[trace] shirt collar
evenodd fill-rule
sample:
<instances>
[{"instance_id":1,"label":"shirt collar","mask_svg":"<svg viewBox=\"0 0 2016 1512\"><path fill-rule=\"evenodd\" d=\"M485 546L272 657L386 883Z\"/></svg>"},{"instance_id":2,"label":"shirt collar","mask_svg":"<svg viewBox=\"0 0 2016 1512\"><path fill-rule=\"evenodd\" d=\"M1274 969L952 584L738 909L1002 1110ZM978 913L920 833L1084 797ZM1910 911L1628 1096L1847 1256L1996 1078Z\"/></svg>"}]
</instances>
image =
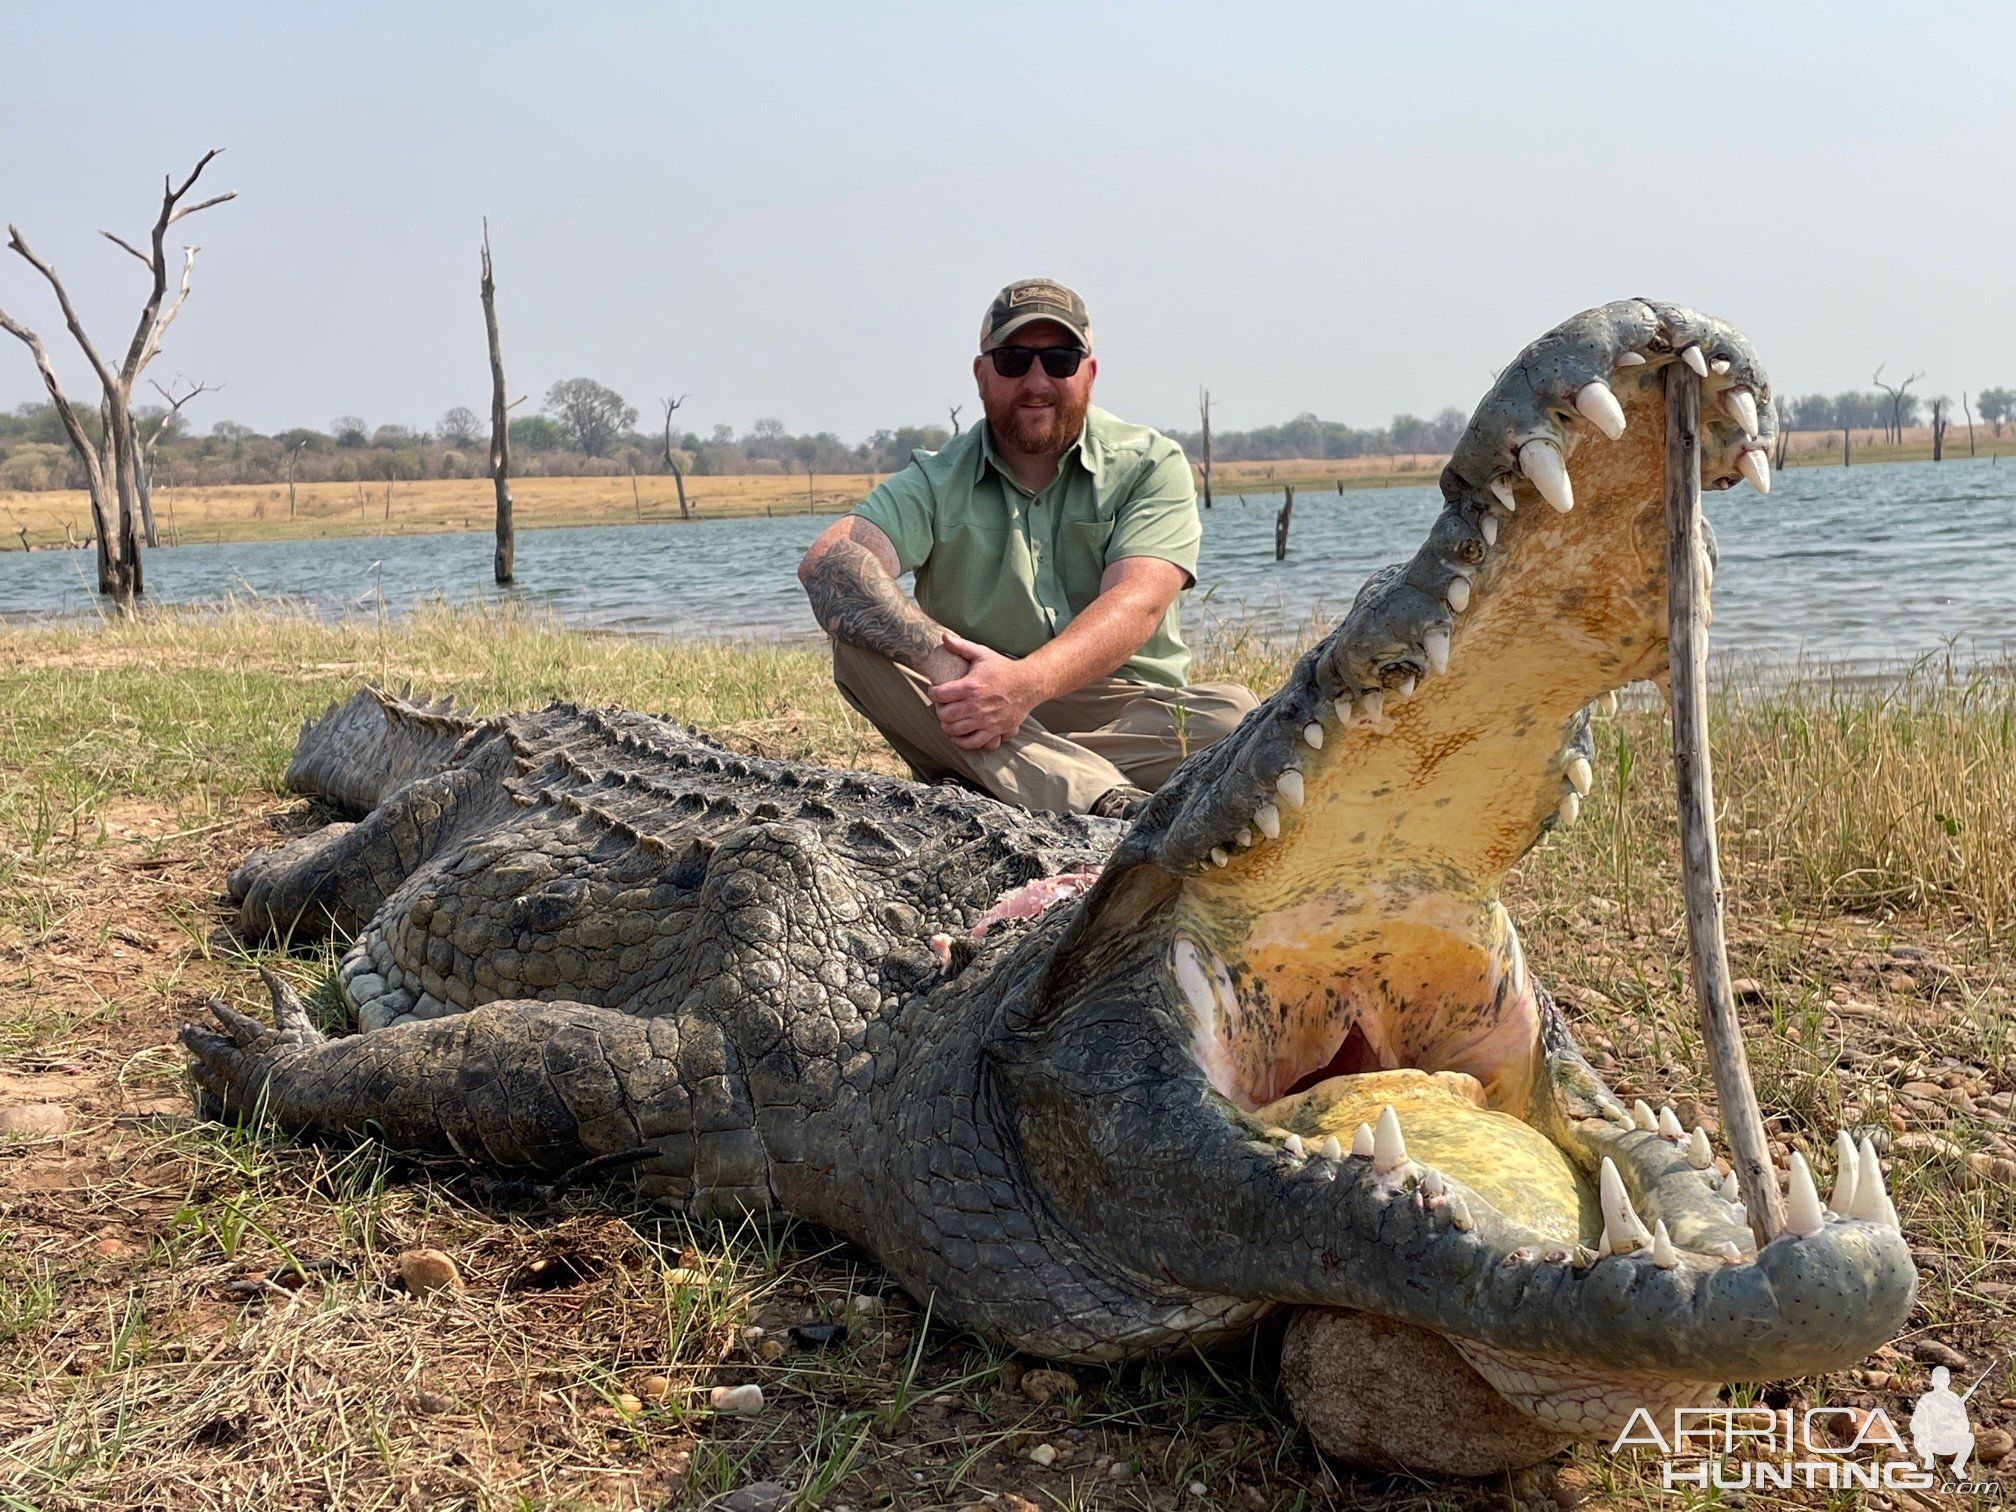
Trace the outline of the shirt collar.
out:
<instances>
[{"instance_id":1,"label":"shirt collar","mask_svg":"<svg viewBox=\"0 0 2016 1512\"><path fill-rule=\"evenodd\" d=\"M991 467L1011 486L1019 491L1023 487L1001 461L995 451L990 423L983 417L979 422L980 442L976 455L975 482L984 481L987 469ZM1086 452L1086 445L1090 427L1090 407L1076 439L1060 460L1059 473L1074 459L1090 474L1094 470Z\"/></svg>"}]
</instances>

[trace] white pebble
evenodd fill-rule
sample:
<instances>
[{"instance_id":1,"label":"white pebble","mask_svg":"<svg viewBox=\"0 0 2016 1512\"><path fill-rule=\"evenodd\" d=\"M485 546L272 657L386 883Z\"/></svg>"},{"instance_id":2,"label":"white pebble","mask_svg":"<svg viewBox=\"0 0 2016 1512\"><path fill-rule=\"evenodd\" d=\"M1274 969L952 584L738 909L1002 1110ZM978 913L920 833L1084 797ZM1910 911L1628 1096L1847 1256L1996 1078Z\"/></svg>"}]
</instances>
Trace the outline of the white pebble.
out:
<instances>
[{"instance_id":1,"label":"white pebble","mask_svg":"<svg viewBox=\"0 0 2016 1512\"><path fill-rule=\"evenodd\" d=\"M731 1387L714 1387L709 1393L709 1403L712 1410L723 1415L748 1416L761 1412L764 1405L764 1394L759 1384L745 1384Z\"/></svg>"},{"instance_id":2,"label":"white pebble","mask_svg":"<svg viewBox=\"0 0 2016 1512\"><path fill-rule=\"evenodd\" d=\"M1028 1451L1027 1457L1036 1464L1047 1467L1057 1459L1057 1451L1050 1443L1040 1443Z\"/></svg>"}]
</instances>

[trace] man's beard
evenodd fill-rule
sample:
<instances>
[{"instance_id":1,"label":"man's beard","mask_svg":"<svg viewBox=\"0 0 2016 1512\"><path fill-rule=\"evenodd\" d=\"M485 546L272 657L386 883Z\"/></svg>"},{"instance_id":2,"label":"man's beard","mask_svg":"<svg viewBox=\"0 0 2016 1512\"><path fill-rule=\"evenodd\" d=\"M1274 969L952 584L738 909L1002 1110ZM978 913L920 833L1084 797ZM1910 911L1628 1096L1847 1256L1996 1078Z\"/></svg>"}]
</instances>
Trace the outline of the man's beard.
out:
<instances>
[{"instance_id":1,"label":"man's beard","mask_svg":"<svg viewBox=\"0 0 2016 1512\"><path fill-rule=\"evenodd\" d=\"M1077 441L1083 427L1089 399L1073 400L1061 397L1055 405L1028 405L1013 401L999 408L989 407L986 417L997 439L1003 445L1023 454L1053 460L1060 457Z\"/></svg>"}]
</instances>

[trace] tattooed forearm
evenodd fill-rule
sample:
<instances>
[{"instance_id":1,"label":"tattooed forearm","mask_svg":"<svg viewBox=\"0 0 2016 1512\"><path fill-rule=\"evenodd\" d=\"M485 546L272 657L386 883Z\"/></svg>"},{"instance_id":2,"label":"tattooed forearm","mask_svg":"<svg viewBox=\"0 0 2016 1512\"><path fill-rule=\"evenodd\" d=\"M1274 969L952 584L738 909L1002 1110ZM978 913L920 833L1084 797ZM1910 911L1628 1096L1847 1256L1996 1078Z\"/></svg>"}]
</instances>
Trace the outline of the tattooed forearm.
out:
<instances>
[{"instance_id":1,"label":"tattooed forearm","mask_svg":"<svg viewBox=\"0 0 2016 1512\"><path fill-rule=\"evenodd\" d=\"M963 676L967 664L942 647L945 630L906 597L874 554L854 541L842 540L832 543L804 574L805 587L817 621L833 637L912 668L935 684Z\"/></svg>"}]
</instances>

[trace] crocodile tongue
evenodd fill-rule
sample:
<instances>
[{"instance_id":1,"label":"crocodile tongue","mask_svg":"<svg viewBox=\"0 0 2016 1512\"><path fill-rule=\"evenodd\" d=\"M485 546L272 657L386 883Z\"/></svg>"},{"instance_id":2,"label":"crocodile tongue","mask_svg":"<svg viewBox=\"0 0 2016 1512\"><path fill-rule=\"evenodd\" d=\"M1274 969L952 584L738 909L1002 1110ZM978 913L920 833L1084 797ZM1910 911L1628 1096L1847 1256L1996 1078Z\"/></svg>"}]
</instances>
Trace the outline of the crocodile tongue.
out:
<instances>
[{"instance_id":1,"label":"crocodile tongue","mask_svg":"<svg viewBox=\"0 0 2016 1512\"><path fill-rule=\"evenodd\" d=\"M1300 1135L1308 1145L1333 1136L1347 1149L1391 1107L1404 1128L1410 1157L1461 1182L1514 1222L1548 1240L1570 1245L1597 1244L1604 1226L1595 1191L1560 1148L1527 1123L1486 1107L1483 1087L1474 1077L1458 1072L1429 1073L1405 1068L1332 1078L1255 1111L1256 1121Z\"/></svg>"}]
</instances>

